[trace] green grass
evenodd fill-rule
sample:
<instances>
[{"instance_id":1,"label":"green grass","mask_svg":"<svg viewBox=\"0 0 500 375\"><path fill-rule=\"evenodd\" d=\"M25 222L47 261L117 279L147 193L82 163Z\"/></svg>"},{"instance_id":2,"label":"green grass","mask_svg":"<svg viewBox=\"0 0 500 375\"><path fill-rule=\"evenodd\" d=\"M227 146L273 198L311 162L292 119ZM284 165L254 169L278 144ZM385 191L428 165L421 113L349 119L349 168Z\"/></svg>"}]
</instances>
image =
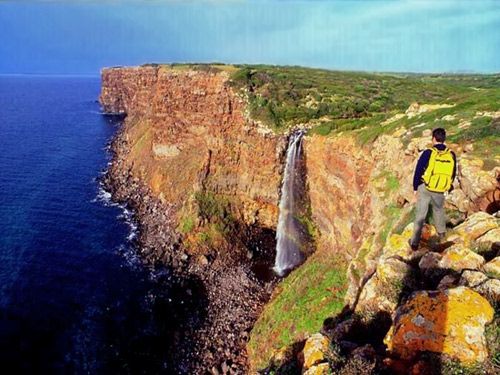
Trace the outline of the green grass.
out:
<instances>
[{"instance_id":1,"label":"green grass","mask_svg":"<svg viewBox=\"0 0 500 375\"><path fill-rule=\"evenodd\" d=\"M194 218L190 216L185 216L180 219L179 225L178 227L180 232L184 234L190 233L194 228Z\"/></svg>"},{"instance_id":2,"label":"green grass","mask_svg":"<svg viewBox=\"0 0 500 375\"><path fill-rule=\"evenodd\" d=\"M252 117L263 122L276 131L282 132L299 123L317 124L313 131L324 136L334 132L357 130L367 127L368 130L362 132L361 139L366 143L381 132L385 132L387 128L379 126L380 122L395 112L404 112L412 102L431 104L446 103L457 104L456 110L450 109L440 112L426 114L418 117L434 121L438 115L463 111L470 115L480 110L492 110L499 102L500 75L461 75L381 74L357 72L335 71L294 66L252 65L235 65L238 69L231 74L231 84L238 89L245 89L248 95L250 112Z\"/></svg>"},{"instance_id":3,"label":"green grass","mask_svg":"<svg viewBox=\"0 0 500 375\"><path fill-rule=\"evenodd\" d=\"M385 244L389 234L398 220L401 214L402 209L394 204L389 204L384 210L385 223L381 231L378 236L378 242L381 244Z\"/></svg>"},{"instance_id":4,"label":"green grass","mask_svg":"<svg viewBox=\"0 0 500 375\"><path fill-rule=\"evenodd\" d=\"M194 193L194 196L198 206L198 216L214 224L216 229L222 234L228 234L233 228L235 224L235 219L232 214L229 200L223 196L214 194L214 193L207 191L199 191Z\"/></svg>"},{"instance_id":5,"label":"green grass","mask_svg":"<svg viewBox=\"0 0 500 375\"><path fill-rule=\"evenodd\" d=\"M344 305L344 298L346 286L345 263L330 255L315 253L299 268L293 272L279 284L271 302L267 304L264 310L253 328L248 346L250 360L254 368L262 368L266 367L273 351L302 339L307 335L317 332L321 329L324 319L334 315L340 311Z\"/></svg>"}]
</instances>

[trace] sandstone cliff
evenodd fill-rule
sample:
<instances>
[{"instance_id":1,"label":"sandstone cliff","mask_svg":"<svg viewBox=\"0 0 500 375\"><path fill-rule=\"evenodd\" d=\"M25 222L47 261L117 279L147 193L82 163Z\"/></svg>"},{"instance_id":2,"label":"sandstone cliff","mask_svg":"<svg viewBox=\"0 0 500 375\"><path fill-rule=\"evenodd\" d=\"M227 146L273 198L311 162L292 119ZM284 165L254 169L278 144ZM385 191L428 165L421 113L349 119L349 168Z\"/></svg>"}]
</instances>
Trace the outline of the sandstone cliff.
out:
<instances>
[{"instance_id":1,"label":"sandstone cliff","mask_svg":"<svg viewBox=\"0 0 500 375\"><path fill-rule=\"evenodd\" d=\"M194 192L206 189L218 194L230 195L237 204L238 214L246 223L274 227L277 219L277 204L280 185L281 155L285 146L284 140L270 132L248 118L244 101L228 84L228 71L185 70L162 67L130 68L104 69L102 73L102 90L100 101L106 112L127 114L125 139L130 142L130 152L126 159L126 165L134 175L140 178L163 200L180 206L185 203Z\"/></svg>"}]
</instances>

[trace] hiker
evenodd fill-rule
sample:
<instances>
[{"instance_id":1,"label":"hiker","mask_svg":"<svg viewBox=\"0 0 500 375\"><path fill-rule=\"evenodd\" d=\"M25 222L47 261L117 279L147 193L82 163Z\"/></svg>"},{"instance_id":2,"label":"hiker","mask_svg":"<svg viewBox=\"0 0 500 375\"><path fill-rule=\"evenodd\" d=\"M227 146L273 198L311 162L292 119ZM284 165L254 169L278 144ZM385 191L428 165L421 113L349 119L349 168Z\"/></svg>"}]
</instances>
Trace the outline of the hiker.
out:
<instances>
[{"instance_id":1,"label":"hiker","mask_svg":"<svg viewBox=\"0 0 500 375\"><path fill-rule=\"evenodd\" d=\"M446 131L442 128L435 128L432 133L432 137L433 147L425 150L421 155L417 163L413 181L414 193L416 197L416 214L413 233L408 243L415 252L418 248L424 223L428 212L429 204L431 204L434 221L440 241L444 239L446 228L446 219L444 207L445 196L444 192L451 192L453 188L452 184L456 174L456 155L444 144L446 137Z\"/></svg>"}]
</instances>

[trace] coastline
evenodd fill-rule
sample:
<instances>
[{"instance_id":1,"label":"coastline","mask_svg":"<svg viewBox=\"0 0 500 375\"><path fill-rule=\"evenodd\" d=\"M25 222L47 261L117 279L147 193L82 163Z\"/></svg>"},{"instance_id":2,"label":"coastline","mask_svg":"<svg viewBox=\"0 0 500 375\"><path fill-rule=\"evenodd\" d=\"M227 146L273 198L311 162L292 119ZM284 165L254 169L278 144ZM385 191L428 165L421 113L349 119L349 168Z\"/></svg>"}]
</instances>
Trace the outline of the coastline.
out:
<instances>
[{"instance_id":1,"label":"coastline","mask_svg":"<svg viewBox=\"0 0 500 375\"><path fill-rule=\"evenodd\" d=\"M124 161L129 151L126 133L128 121L124 120L110 144L111 161L101 179L103 187L110 195L111 201L122 205L132 214L132 222L136 223L135 250L142 261L151 268L166 267L171 268L171 281L181 286L185 294L178 303L191 305L191 313L176 330L174 341L175 353L169 353L173 368L177 373L203 373L224 374L248 372L246 346L250 332L264 305L269 299L278 279L272 276L269 280L259 279L252 268L252 261L247 258L246 249L236 245L237 249L220 249L220 255L215 259L204 259L190 258L184 250L180 236L175 232L174 206L155 197L143 183L124 167Z\"/></svg>"}]
</instances>

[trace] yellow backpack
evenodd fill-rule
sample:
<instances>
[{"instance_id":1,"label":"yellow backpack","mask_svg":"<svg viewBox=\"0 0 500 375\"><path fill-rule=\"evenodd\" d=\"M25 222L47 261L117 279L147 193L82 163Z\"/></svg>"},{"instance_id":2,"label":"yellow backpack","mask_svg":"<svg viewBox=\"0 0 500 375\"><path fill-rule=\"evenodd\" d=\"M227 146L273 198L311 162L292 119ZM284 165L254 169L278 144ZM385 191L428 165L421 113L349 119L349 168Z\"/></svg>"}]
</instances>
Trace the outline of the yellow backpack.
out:
<instances>
[{"instance_id":1,"label":"yellow backpack","mask_svg":"<svg viewBox=\"0 0 500 375\"><path fill-rule=\"evenodd\" d=\"M443 152L434 147L432 147L429 162L423 176L423 180L428 190L434 192L440 192L440 193L448 191L451 187L455 161L451 152L447 147Z\"/></svg>"}]
</instances>

